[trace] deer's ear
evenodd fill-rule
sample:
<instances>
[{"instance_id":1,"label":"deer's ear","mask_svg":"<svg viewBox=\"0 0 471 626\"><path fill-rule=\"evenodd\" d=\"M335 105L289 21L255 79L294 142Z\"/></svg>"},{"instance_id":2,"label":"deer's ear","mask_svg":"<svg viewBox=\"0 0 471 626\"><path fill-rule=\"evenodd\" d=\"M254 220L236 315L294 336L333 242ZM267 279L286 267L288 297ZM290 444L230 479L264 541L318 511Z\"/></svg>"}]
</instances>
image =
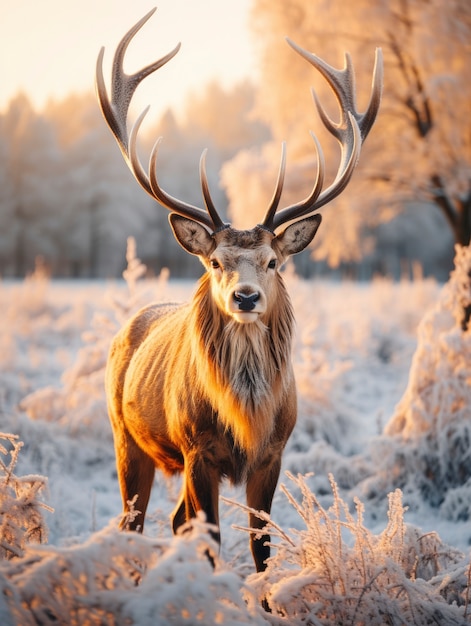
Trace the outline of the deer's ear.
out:
<instances>
[{"instance_id":1,"label":"deer's ear","mask_svg":"<svg viewBox=\"0 0 471 626\"><path fill-rule=\"evenodd\" d=\"M200 256L208 257L214 248L215 243L209 232L201 225L197 222L174 213L170 213L169 220L175 237L181 246L189 253Z\"/></svg>"},{"instance_id":2,"label":"deer's ear","mask_svg":"<svg viewBox=\"0 0 471 626\"><path fill-rule=\"evenodd\" d=\"M321 215L317 214L298 221L288 226L283 232L278 235L275 239L282 255L286 258L290 256L298 253L305 249L312 241L317 231L322 219Z\"/></svg>"}]
</instances>

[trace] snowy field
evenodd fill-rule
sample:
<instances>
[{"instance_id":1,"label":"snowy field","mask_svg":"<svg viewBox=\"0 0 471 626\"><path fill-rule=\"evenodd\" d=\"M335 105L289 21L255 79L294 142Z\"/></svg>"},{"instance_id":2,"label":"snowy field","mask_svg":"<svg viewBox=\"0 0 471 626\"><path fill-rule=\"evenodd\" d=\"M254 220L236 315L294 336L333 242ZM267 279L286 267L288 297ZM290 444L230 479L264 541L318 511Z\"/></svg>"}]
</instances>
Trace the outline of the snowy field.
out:
<instances>
[{"instance_id":1,"label":"snowy field","mask_svg":"<svg viewBox=\"0 0 471 626\"><path fill-rule=\"evenodd\" d=\"M203 554L210 544L202 519L180 537L172 538L168 519L178 496L180 482L156 476L144 537L117 532L121 506L103 388L103 373L109 341L127 315L149 300L187 300L195 285L166 279L105 283L53 282L39 272L21 283L0 282L0 430L19 439L1 438L0 471L0 555L0 624L13 624L323 624L467 624L471 617L468 605L471 533L470 384L470 331L462 332L453 313L459 289L426 280L395 283L381 278L367 284L300 281L288 268L286 279L296 312L297 330L293 354L299 399L299 421L285 451L283 471L272 509L272 561L264 574L255 574L249 552L243 489L224 486L221 504L222 549L214 572ZM273 611L265 614L259 603L266 596Z\"/></svg>"}]
</instances>

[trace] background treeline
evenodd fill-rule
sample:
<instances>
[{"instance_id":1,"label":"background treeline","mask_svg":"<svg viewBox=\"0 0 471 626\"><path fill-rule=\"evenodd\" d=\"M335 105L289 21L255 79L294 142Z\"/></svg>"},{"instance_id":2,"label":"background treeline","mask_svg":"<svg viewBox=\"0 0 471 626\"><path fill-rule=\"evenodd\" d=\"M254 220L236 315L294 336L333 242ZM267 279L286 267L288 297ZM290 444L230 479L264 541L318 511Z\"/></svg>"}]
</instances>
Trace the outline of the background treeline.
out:
<instances>
[{"instance_id":1,"label":"background treeline","mask_svg":"<svg viewBox=\"0 0 471 626\"><path fill-rule=\"evenodd\" d=\"M312 84L335 120L337 112L327 88L311 66L297 56L284 42L285 34L339 68L343 63L343 50L350 50L357 75L359 110L367 105L375 46L382 46L385 62L385 89L380 115L362 153L360 164L346 193L324 209L325 219L313 249L295 260L301 274L333 272L367 279L378 272L398 277L420 265L424 272L445 280L452 265L454 243L469 245L471 230L471 25L471 5L468 0L359 0L347 6L340 0L253 0L251 25L257 44L260 79L257 85L244 82L227 91L213 83L187 98L186 107L178 118L170 111L142 129L141 146L144 163L155 138L165 136L159 156L159 178L165 189L178 198L201 205L198 163L203 148L208 147L208 173L216 206L238 227L252 227L263 214L273 190L282 139L288 142L288 167L282 205L300 200L312 186L316 165L309 128L318 135L325 150L329 182L336 173L339 149L321 128L309 91ZM0 275L21 277L32 269L38 256L42 257L54 276L103 277L119 275L125 263L125 240L130 234L136 238L139 255L156 274L165 265L175 277L198 274L199 264L178 249L167 224L167 211L155 205L132 179L90 93L51 103L42 111L35 111L25 94L18 94L0 116ZM154 80L158 99L158 72Z\"/></svg>"},{"instance_id":2,"label":"background treeline","mask_svg":"<svg viewBox=\"0 0 471 626\"><path fill-rule=\"evenodd\" d=\"M127 169L119 151L101 116L93 94L74 95L62 102L53 102L43 111L35 112L26 94L19 94L0 118L0 275L22 277L34 267L36 258L40 255L55 276L78 277L103 277L119 275L125 263L126 238L131 235L136 238L140 255L157 273L163 265L179 275L198 270L198 263L193 263L174 241L167 223L168 211L159 206L140 189ZM234 155L243 144L256 144L266 139L268 131L261 123L248 120L248 114L253 105L253 88L245 83L226 93L215 84L210 84L202 97L191 99L191 123L177 122L170 110L151 128L143 139L143 151L148 150L156 137L164 135L158 172L163 183L174 195L200 205L201 197L198 173L198 161L204 147L209 147L208 169L215 201L225 206L225 193L218 187L217 178L220 164Z\"/></svg>"}]
</instances>

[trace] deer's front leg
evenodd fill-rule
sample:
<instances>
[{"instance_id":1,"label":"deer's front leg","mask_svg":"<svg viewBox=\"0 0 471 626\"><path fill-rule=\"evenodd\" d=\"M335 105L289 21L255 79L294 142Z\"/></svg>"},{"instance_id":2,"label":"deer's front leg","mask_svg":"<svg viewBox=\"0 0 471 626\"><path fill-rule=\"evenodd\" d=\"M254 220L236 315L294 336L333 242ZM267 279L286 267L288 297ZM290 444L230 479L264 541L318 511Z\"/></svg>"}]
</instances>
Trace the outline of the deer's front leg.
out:
<instances>
[{"instance_id":1,"label":"deer's front leg","mask_svg":"<svg viewBox=\"0 0 471 626\"><path fill-rule=\"evenodd\" d=\"M254 509L270 513L274 493L279 476L281 465L281 454L275 456L266 463L264 463L251 473L248 478L246 490L247 498L247 505ZM270 548L268 544L270 541L270 534L264 533L259 539L254 532L250 537L250 545L257 572L266 570L266 561L270 555ZM267 523L254 514L249 513L249 524L251 528L258 529L263 529Z\"/></svg>"},{"instance_id":2,"label":"deer's front leg","mask_svg":"<svg viewBox=\"0 0 471 626\"><path fill-rule=\"evenodd\" d=\"M143 531L145 515L149 500L155 472L154 461L139 447L122 422L113 421L117 470L123 505L123 516L119 527L123 529ZM131 502L134 502L134 512L130 517Z\"/></svg>"},{"instance_id":3,"label":"deer's front leg","mask_svg":"<svg viewBox=\"0 0 471 626\"><path fill-rule=\"evenodd\" d=\"M198 511L204 511L207 523L219 527L218 499L219 495L219 482L220 478L218 469L205 457L204 451L197 450L185 455L184 480L182 495L173 517L173 525L174 533L183 523L195 518ZM220 543L220 535L219 531L209 531L214 540Z\"/></svg>"}]
</instances>

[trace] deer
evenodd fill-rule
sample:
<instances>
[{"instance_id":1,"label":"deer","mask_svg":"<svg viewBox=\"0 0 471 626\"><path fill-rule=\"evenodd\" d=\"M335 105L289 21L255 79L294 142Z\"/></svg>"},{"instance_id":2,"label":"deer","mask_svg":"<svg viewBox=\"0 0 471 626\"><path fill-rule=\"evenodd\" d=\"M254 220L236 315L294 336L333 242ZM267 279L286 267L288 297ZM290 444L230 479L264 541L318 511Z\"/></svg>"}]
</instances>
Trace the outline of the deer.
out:
<instances>
[{"instance_id":1,"label":"deer","mask_svg":"<svg viewBox=\"0 0 471 626\"><path fill-rule=\"evenodd\" d=\"M157 175L158 155L162 138L156 140L145 171L137 152L137 137L148 106L136 120L128 135L127 120L131 99L139 83L173 58L180 48L180 44L162 58L133 74L125 74L123 64L128 45L154 12L154 8L126 33L117 46L112 62L111 100L108 95L103 74L104 47L99 53L96 69L96 91L102 113L136 181L157 203L170 211L169 220L174 236L185 251L199 258L205 269L188 304L148 304L121 328L112 342L107 362L105 381L108 410L113 432L117 471L123 505L122 528L142 532L156 468L168 476L182 474L182 490L170 521L175 534L203 512L214 541L220 546L218 501L221 482L226 478L234 485L244 485L249 513L250 547L256 571L264 571L270 554L270 537L259 511L269 514L281 467L282 454L297 420L297 395L291 355L294 321L293 307L280 270L287 259L305 249L312 242L322 220L318 210L338 196L348 184L359 159L361 147L377 116L382 92L382 51L377 48L369 103L364 113L357 112L353 64L347 52L345 68L339 71L289 39L288 44L326 79L337 99L341 120L334 123L313 93L320 120L341 146L340 166L333 182L324 190L325 159L319 142L312 132L318 168L313 188L305 199L279 210L286 165L286 146L283 142L276 186L262 222L249 230L238 230L222 220L210 195L205 163L206 151L201 156L199 170L204 209L175 198L162 188Z\"/></svg>"}]
</instances>

